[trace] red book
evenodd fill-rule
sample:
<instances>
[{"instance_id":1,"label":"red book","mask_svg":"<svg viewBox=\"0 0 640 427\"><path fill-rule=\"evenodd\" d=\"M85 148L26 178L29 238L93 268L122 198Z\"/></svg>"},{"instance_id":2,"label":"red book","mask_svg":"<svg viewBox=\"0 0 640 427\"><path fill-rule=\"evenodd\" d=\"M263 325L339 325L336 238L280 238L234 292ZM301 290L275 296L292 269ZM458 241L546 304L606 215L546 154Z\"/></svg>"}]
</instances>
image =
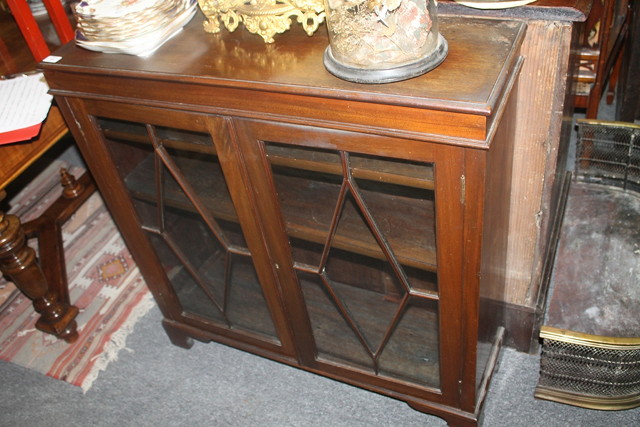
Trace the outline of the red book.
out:
<instances>
[{"instance_id":1,"label":"red book","mask_svg":"<svg viewBox=\"0 0 640 427\"><path fill-rule=\"evenodd\" d=\"M39 123L32 126L11 131L2 133L0 133L0 145L5 144L16 142L25 141L29 140L38 135L41 127L42 123Z\"/></svg>"}]
</instances>

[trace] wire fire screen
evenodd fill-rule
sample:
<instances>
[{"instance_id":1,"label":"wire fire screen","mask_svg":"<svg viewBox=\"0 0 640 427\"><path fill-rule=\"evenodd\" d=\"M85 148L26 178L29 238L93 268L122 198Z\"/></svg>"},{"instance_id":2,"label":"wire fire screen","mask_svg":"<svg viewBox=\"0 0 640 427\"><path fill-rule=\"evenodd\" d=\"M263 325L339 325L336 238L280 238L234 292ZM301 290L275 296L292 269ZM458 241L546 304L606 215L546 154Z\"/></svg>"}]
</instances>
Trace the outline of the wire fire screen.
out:
<instances>
[{"instance_id":1,"label":"wire fire screen","mask_svg":"<svg viewBox=\"0 0 640 427\"><path fill-rule=\"evenodd\" d=\"M620 339L590 335L543 326L540 335L543 339L540 366L540 377L535 393L536 397L593 409L608 410L617 410L637 407L640 403L640 338Z\"/></svg>"},{"instance_id":2,"label":"wire fire screen","mask_svg":"<svg viewBox=\"0 0 640 427\"><path fill-rule=\"evenodd\" d=\"M568 193L554 269L554 291L547 308L546 324L541 327L542 351L540 361L540 379L535 391L535 397L587 408L606 410L621 410L640 406L640 331L637 327L638 275L639 256L637 234L640 209L640 126L629 123L586 120L578 120L578 134L574 180ZM586 269L591 270L585 276L581 273Z\"/></svg>"},{"instance_id":3,"label":"wire fire screen","mask_svg":"<svg viewBox=\"0 0 640 427\"><path fill-rule=\"evenodd\" d=\"M640 348L625 350L578 344L547 339L544 348L545 356L541 362L541 374L540 385L566 390L586 395L615 397L632 395L637 392L640 384Z\"/></svg>"},{"instance_id":4,"label":"wire fire screen","mask_svg":"<svg viewBox=\"0 0 640 427\"><path fill-rule=\"evenodd\" d=\"M575 177L579 180L594 182L621 187L626 190L640 191L640 126L629 123L591 120L578 120L578 138L576 152Z\"/></svg>"}]
</instances>

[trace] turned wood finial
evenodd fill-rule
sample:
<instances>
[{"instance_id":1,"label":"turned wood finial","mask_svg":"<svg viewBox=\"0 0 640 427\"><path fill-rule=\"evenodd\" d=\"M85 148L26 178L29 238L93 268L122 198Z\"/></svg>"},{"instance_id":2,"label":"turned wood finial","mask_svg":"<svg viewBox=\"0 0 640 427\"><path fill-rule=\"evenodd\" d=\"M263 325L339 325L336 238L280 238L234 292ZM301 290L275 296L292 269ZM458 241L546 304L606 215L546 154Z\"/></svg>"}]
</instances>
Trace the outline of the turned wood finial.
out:
<instances>
[{"instance_id":1,"label":"turned wood finial","mask_svg":"<svg viewBox=\"0 0 640 427\"><path fill-rule=\"evenodd\" d=\"M74 176L68 172L67 168L60 168L60 177L61 183L63 187L63 196L68 199L77 197L83 190L84 186L76 180Z\"/></svg>"}]
</instances>

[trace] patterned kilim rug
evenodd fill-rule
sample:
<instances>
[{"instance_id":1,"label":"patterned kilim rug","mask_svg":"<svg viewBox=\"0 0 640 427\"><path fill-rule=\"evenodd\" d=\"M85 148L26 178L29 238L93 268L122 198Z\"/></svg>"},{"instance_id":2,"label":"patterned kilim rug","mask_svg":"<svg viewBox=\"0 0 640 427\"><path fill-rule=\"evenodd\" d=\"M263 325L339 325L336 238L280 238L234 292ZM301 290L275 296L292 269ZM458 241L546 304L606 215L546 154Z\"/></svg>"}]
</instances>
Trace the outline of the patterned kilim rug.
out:
<instances>
[{"instance_id":1,"label":"patterned kilim rug","mask_svg":"<svg viewBox=\"0 0 640 427\"><path fill-rule=\"evenodd\" d=\"M0 359L14 363L81 387L86 392L103 369L112 361L116 360L118 352L125 347L125 340L135 324L154 304L150 294L98 193L93 194L63 227L63 236L71 302L81 310L77 317L79 339L71 345L34 329L38 317L33 308L31 301L16 290L12 283L0 277ZM67 165L57 160L51 165L10 201L10 211L25 221L36 217L58 198L61 192L58 177L60 167ZM72 174L81 176L82 169L72 169ZM30 245L34 248L35 242L31 241Z\"/></svg>"}]
</instances>

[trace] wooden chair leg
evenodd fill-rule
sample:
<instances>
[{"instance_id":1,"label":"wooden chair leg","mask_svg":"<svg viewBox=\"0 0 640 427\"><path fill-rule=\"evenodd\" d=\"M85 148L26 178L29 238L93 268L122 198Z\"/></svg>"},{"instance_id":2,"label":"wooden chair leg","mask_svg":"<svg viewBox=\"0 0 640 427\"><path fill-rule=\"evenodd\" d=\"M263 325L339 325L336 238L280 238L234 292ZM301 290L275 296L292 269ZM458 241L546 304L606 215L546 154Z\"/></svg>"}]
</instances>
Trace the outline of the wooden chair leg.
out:
<instances>
[{"instance_id":1,"label":"wooden chair leg","mask_svg":"<svg viewBox=\"0 0 640 427\"><path fill-rule=\"evenodd\" d=\"M599 108L599 104L602 96L602 81L596 80L590 92L587 104L585 117L588 119L597 119L598 112Z\"/></svg>"},{"instance_id":2,"label":"wooden chair leg","mask_svg":"<svg viewBox=\"0 0 640 427\"><path fill-rule=\"evenodd\" d=\"M89 173L85 172L78 180L65 169L60 170L60 182L63 188L63 193L48 209L37 218L24 224L26 234L37 238L40 250L40 264L49 287L50 292L56 295L58 301L70 304L68 282L66 270L66 262L64 254L62 227L77 210L93 193L96 189L95 184Z\"/></svg>"},{"instance_id":3,"label":"wooden chair leg","mask_svg":"<svg viewBox=\"0 0 640 427\"><path fill-rule=\"evenodd\" d=\"M70 304L62 235L62 226L93 193L96 188L91 176L87 173L77 180L63 168L59 174L64 193L41 216L24 224L14 215L7 215L0 211L0 270L12 279L17 288L33 301L34 308L41 316L36 324L36 328L71 343L78 338L76 319L78 308ZM38 262L34 250L27 245L27 236L37 237L40 250L40 258ZM0 194L0 201L5 195L3 190Z\"/></svg>"},{"instance_id":4,"label":"wooden chair leg","mask_svg":"<svg viewBox=\"0 0 640 427\"><path fill-rule=\"evenodd\" d=\"M616 90L623 60L624 54L624 46L620 52L617 58L610 77L608 84L608 88L606 96L606 101L608 105L612 104L615 98Z\"/></svg>"},{"instance_id":5,"label":"wooden chair leg","mask_svg":"<svg viewBox=\"0 0 640 427\"><path fill-rule=\"evenodd\" d=\"M0 271L10 277L18 289L33 301L34 309L42 316L36 323L36 328L44 332L52 334L68 342L73 342L78 338L77 327L75 319L79 309L59 299L57 295L49 287L43 271L37 261L35 251L27 245L25 232L18 218L13 215L8 215L0 210ZM0 200L4 198L5 193L3 189L0 193Z\"/></svg>"}]
</instances>

